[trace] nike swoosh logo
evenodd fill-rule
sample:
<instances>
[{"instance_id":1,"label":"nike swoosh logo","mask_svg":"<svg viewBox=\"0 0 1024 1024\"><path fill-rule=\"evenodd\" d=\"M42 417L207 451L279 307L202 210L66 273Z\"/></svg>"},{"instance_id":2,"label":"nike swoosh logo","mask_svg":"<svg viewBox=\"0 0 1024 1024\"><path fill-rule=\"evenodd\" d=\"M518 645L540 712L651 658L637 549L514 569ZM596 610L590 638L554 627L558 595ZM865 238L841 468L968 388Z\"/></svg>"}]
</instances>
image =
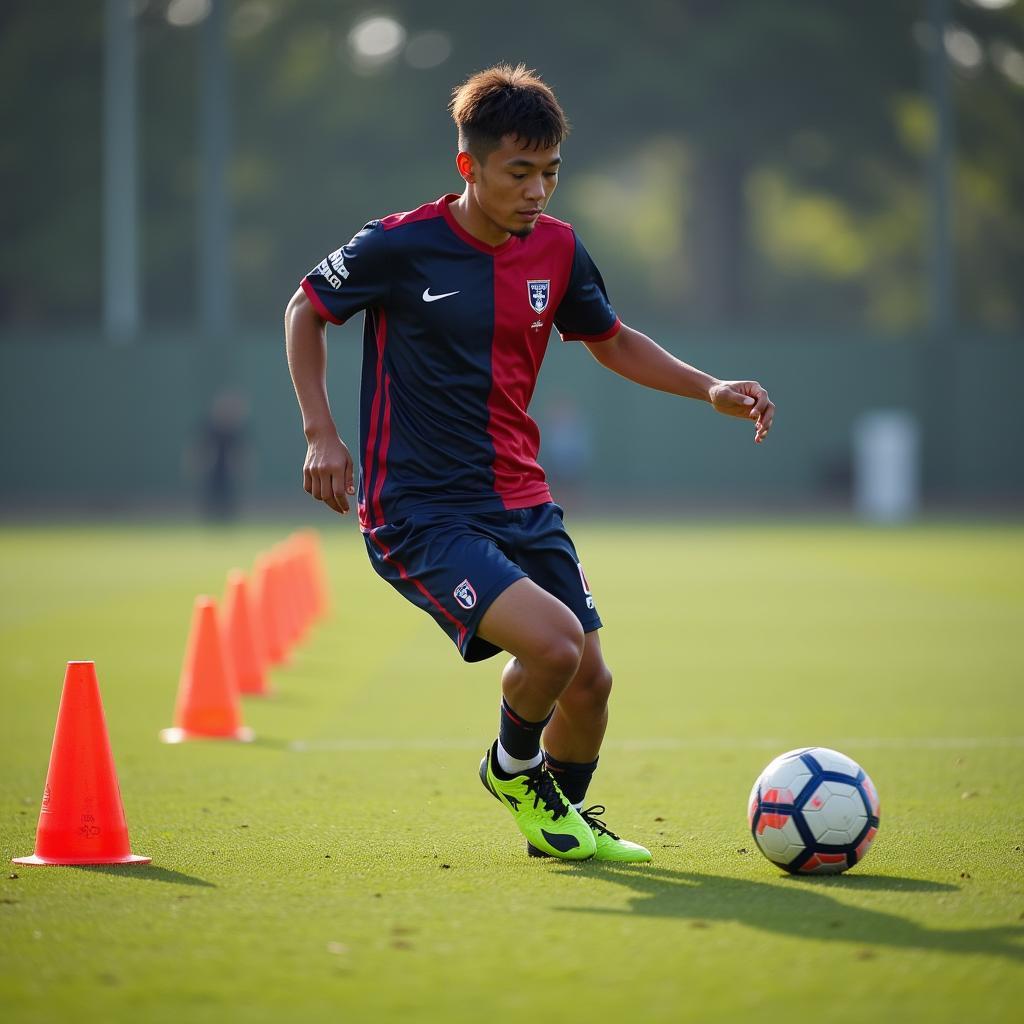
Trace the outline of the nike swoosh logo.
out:
<instances>
[{"instance_id":1,"label":"nike swoosh logo","mask_svg":"<svg viewBox=\"0 0 1024 1024\"><path fill-rule=\"evenodd\" d=\"M459 290L441 294L431 295L429 287L424 290L422 297L424 302L432 302L459 294Z\"/></svg>"}]
</instances>

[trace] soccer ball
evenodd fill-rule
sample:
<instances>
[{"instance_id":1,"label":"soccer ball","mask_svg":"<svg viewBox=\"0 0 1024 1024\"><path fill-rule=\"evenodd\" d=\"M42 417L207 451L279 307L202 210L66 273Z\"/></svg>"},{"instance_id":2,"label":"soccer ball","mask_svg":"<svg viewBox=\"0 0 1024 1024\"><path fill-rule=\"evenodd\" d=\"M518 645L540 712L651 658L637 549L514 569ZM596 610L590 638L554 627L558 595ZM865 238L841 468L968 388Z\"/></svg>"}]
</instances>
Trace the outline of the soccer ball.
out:
<instances>
[{"instance_id":1,"label":"soccer ball","mask_svg":"<svg viewBox=\"0 0 1024 1024\"><path fill-rule=\"evenodd\" d=\"M754 839L762 853L772 862L792 873L833 874L843 872L863 859L876 836L880 819L880 808L877 792L871 780L857 763L837 751L821 747L808 747L787 752L772 760L754 783L748 805L748 820Z\"/></svg>"}]
</instances>

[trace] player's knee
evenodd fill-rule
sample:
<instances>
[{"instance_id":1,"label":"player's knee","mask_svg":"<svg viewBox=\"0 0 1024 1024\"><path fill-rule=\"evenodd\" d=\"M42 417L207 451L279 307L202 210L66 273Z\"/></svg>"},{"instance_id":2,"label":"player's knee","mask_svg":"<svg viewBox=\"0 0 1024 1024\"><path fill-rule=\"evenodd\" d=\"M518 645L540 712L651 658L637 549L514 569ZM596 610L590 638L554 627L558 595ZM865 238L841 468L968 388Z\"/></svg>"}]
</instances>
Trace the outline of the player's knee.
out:
<instances>
[{"instance_id":1,"label":"player's knee","mask_svg":"<svg viewBox=\"0 0 1024 1024\"><path fill-rule=\"evenodd\" d=\"M572 634L560 636L557 641L552 643L546 655L545 661L552 675L563 680L563 687L568 686L578 669L582 653L582 640L578 643Z\"/></svg>"},{"instance_id":2,"label":"player's knee","mask_svg":"<svg viewBox=\"0 0 1024 1024\"><path fill-rule=\"evenodd\" d=\"M538 660L543 667L544 673L558 688L560 692L571 682L579 667L584 647L584 637L581 626L574 619L571 624L567 624L562 628L549 634L544 640L538 653Z\"/></svg>"},{"instance_id":3,"label":"player's knee","mask_svg":"<svg viewBox=\"0 0 1024 1024\"><path fill-rule=\"evenodd\" d=\"M561 699L578 710L592 712L603 712L607 707L613 683L613 677L609 668L602 661L599 665L586 672L579 673Z\"/></svg>"}]
</instances>

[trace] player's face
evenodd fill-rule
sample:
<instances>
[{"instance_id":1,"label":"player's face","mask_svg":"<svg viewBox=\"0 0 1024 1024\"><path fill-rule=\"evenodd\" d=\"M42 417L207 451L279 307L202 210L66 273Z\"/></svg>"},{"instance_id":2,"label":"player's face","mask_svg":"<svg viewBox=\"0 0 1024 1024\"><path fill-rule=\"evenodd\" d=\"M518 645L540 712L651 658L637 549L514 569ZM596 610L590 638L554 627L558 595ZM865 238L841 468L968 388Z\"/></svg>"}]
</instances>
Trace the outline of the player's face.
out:
<instances>
[{"instance_id":1,"label":"player's face","mask_svg":"<svg viewBox=\"0 0 1024 1024\"><path fill-rule=\"evenodd\" d=\"M515 136L505 136L500 147L490 153L482 164L476 163L475 195L480 209L496 227L518 237L525 237L532 231L557 186L560 161L559 146L543 149L534 149L529 144L523 145Z\"/></svg>"}]
</instances>

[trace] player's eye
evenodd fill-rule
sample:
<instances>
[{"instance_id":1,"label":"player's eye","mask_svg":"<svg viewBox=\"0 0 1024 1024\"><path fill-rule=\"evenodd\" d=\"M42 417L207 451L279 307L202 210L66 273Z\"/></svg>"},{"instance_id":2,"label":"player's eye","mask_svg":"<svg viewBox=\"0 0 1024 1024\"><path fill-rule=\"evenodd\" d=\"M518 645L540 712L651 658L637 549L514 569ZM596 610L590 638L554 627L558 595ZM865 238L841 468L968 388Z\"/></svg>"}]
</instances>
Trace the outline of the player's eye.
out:
<instances>
[{"instance_id":1,"label":"player's eye","mask_svg":"<svg viewBox=\"0 0 1024 1024\"><path fill-rule=\"evenodd\" d=\"M557 178L559 172L555 171L546 171L544 173L546 178Z\"/></svg>"},{"instance_id":2,"label":"player's eye","mask_svg":"<svg viewBox=\"0 0 1024 1024\"><path fill-rule=\"evenodd\" d=\"M514 171L512 175L514 179L519 180L525 179L526 175L525 173L514 173Z\"/></svg>"}]
</instances>

